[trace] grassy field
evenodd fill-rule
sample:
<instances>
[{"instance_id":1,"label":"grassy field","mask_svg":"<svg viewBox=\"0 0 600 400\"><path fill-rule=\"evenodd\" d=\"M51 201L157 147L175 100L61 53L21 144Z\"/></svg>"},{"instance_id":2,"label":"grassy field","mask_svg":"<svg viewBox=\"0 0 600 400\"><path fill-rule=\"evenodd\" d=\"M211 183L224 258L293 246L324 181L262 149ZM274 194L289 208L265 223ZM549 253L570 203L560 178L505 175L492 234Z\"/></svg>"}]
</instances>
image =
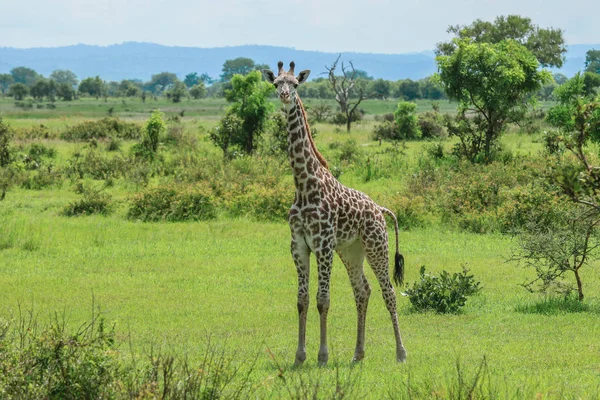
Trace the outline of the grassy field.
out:
<instances>
[{"instance_id":1,"label":"grassy field","mask_svg":"<svg viewBox=\"0 0 600 400\"><path fill-rule=\"evenodd\" d=\"M600 398L600 277L596 268L583 271L588 308L576 313L544 305L544 298L527 293L519 284L534 277L533 272L506 261L511 252L512 238L498 234L482 235L458 231L437 223L401 233L400 242L407 263L406 282L416 282L421 264L434 273L469 268L484 289L468 301L464 312L455 316L412 312L408 300L398 293L400 324L409 360L403 365L395 363L393 331L373 273L366 268L373 290L367 320L367 357L357 366L350 364L355 342L356 312L350 284L339 258L334 263L329 321L330 366L317 368L318 336L318 314L316 310L316 274L311 275L311 306L308 319L308 360L301 369L292 368L297 339L296 275L289 251L289 230L285 222L258 222L247 218L231 219L222 216L211 222L177 223L144 223L125 219L126 203L133 189L120 182L109 189L118 203L113 215L70 218L58 215L65 204L77 197L70 183L40 191L12 188L0 205L0 320L18 320L19 310L33 310L42 324L59 312L73 329L89 319L94 303L108 322L115 323L122 352L144 355L152 348L194 361L201 359L208 340L221 345L241 368L251 370L250 381L256 398L305 397L341 397L336 384L351 398L464 398L470 387L475 386L474 398ZM112 100L108 100L60 103L56 109L22 111L6 100L0 101L0 113L7 124L21 129L41 123L59 131L81 119L103 117ZM157 103L168 115L186 109L182 123L198 137L202 151L210 151L205 131L216 122L225 105L218 99L179 104ZM375 197L400 189L404 176L366 182L350 170L340 180ZM503 139L509 150L526 155L540 151L539 138L511 133ZM144 105L113 100L114 114L131 121L145 119L153 100ZM368 156L378 155L382 149L369 138L374 122L366 121L351 134ZM330 144L350 137L329 125L319 125L317 142L327 156ZM65 160L81 145L53 139L43 143L58 150L57 163ZM394 110L395 102L368 101L365 106L373 115ZM412 165L427 143L408 143L405 162Z\"/></svg>"}]
</instances>

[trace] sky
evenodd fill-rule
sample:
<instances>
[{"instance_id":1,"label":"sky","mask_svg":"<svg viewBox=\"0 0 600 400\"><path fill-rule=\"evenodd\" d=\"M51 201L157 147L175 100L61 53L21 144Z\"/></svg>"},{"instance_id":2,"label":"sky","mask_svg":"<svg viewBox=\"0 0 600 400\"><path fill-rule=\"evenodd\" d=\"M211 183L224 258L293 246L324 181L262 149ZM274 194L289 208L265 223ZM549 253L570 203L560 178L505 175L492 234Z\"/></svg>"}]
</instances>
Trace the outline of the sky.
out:
<instances>
[{"instance_id":1,"label":"sky","mask_svg":"<svg viewBox=\"0 0 600 400\"><path fill-rule=\"evenodd\" d=\"M492 20L499 15L517 14L531 18L536 25L563 29L567 44L591 44L600 42L600 26L597 19L600 14L600 0L572 0L568 2L553 0L456 0L452 1L436 0L269 0L92 0L1 0L3 14L0 25L0 46L21 48L62 46L75 44L106 45L132 41L149 42L172 46L217 47L251 44L292 47L301 50L313 50L329 52L407 53L433 50L436 43L450 39L446 31L448 25L468 24L477 19Z\"/></svg>"}]
</instances>

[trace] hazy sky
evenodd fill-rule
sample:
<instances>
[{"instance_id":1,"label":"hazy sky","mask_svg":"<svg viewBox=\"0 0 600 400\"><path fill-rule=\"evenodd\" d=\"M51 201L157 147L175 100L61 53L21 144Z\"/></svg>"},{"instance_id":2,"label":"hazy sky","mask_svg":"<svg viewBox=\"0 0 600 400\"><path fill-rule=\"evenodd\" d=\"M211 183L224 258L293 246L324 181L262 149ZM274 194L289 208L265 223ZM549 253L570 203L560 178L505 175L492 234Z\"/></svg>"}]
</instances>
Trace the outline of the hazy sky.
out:
<instances>
[{"instance_id":1,"label":"hazy sky","mask_svg":"<svg viewBox=\"0 0 600 400\"><path fill-rule=\"evenodd\" d=\"M460 0L449 1L437 0L278 0L209 0L1 0L2 12L0 27L0 46L19 47L45 47L78 44L106 45L128 41L152 42L167 45L202 47L215 47L251 44L286 46L298 49L338 52L347 51L386 53L414 52L433 49L436 43L449 39L446 30L449 24L467 24L478 18L490 21L499 15L517 14L530 17L537 25L564 29L567 44L600 43L600 1L596 0Z\"/></svg>"}]
</instances>

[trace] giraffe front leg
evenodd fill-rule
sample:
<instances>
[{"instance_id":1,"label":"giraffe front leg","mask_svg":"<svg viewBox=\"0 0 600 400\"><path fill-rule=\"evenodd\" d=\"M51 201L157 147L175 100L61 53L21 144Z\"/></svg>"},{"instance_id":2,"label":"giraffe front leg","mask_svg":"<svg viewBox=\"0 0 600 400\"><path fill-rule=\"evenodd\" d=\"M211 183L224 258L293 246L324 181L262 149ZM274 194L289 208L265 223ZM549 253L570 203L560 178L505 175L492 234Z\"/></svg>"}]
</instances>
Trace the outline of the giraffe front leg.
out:
<instances>
[{"instance_id":1,"label":"giraffe front leg","mask_svg":"<svg viewBox=\"0 0 600 400\"><path fill-rule=\"evenodd\" d=\"M309 303L309 297L308 293L309 285L310 255L310 251L303 238L292 237L291 250L296 267L298 276L298 295L297 304L299 319L298 346L295 358L295 365L299 366L306 360L306 322Z\"/></svg>"},{"instance_id":2,"label":"giraffe front leg","mask_svg":"<svg viewBox=\"0 0 600 400\"><path fill-rule=\"evenodd\" d=\"M322 250L315 252L318 265L318 281L317 306L320 316L320 346L318 356L318 361L320 365L326 365L328 361L327 330L327 317L330 304L330 280L333 257L333 249L329 247L325 246Z\"/></svg>"}]
</instances>

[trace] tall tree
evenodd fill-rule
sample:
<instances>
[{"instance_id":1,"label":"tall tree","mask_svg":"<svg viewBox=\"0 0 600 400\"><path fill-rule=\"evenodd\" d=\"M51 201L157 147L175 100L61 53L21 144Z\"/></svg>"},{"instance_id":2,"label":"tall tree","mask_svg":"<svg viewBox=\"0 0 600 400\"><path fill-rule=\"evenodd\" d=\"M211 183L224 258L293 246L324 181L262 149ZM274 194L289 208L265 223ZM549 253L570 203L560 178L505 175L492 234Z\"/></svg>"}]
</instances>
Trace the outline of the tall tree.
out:
<instances>
[{"instance_id":1,"label":"tall tree","mask_svg":"<svg viewBox=\"0 0 600 400\"><path fill-rule=\"evenodd\" d=\"M41 78L41 76L35 70L22 66L20 67L13 68L10 72L15 82L24 84L29 87L33 85L37 80Z\"/></svg>"},{"instance_id":2,"label":"tall tree","mask_svg":"<svg viewBox=\"0 0 600 400\"><path fill-rule=\"evenodd\" d=\"M197 84L200 80L197 72L193 72L186 75L183 82L188 87L186 88L190 88Z\"/></svg>"},{"instance_id":3,"label":"tall tree","mask_svg":"<svg viewBox=\"0 0 600 400\"><path fill-rule=\"evenodd\" d=\"M470 39L476 43L498 43L504 40L512 39L524 46L534 54L540 64L544 67L562 67L564 60L564 55L567 51L562 30L553 28L545 29L533 24L530 18L522 17L518 15L498 16L493 22L484 21L479 18L469 25L460 25L450 26L447 31L457 39ZM447 42L437 43L437 55L449 55L457 50L457 40L451 40Z\"/></svg>"},{"instance_id":4,"label":"tall tree","mask_svg":"<svg viewBox=\"0 0 600 400\"><path fill-rule=\"evenodd\" d=\"M12 75L10 74L0 74L0 92L1 94L5 94L10 86L10 85L14 83L14 79Z\"/></svg>"},{"instance_id":5,"label":"tall tree","mask_svg":"<svg viewBox=\"0 0 600 400\"><path fill-rule=\"evenodd\" d=\"M176 74L168 72L162 72L158 74L152 75L151 80L145 84L145 88L157 94L162 90L163 90L170 85L174 84L179 81Z\"/></svg>"},{"instance_id":6,"label":"tall tree","mask_svg":"<svg viewBox=\"0 0 600 400\"><path fill-rule=\"evenodd\" d=\"M69 70L55 70L50 74L49 78L53 80L59 84L67 84L74 88L76 87L79 81L75 73Z\"/></svg>"},{"instance_id":7,"label":"tall tree","mask_svg":"<svg viewBox=\"0 0 600 400\"><path fill-rule=\"evenodd\" d=\"M537 92L545 82L551 81L550 72L538 70L539 64L533 54L514 40L507 40L494 44L473 42L468 39L454 40L455 50L451 55L439 55L436 59L438 65L439 77L445 91L450 98L459 102L459 113L466 114L470 113L478 116L479 126L485 134L483 146L484 160L489 163L492 147L497 141L505 126L517 112L522 112L535 101L533 94Z\"/></svg>"},{"instance_id":8,"label":"tall tree","mask_svg":"<svg viewBox=\"0 0 600 400\"><path fill-rule=\"evenodd\" d=\"M231 60L226 60L222 67L221 82L229 82L235 74L245 75L255 69L255 63L252 59L243 57L239 57Z\"/></svg>"},{"instance_id":9,"label":"tall tree","mask_svg":"<svg viewBox=\"0 0 600 400\"><path fill-rule=\"evenodd\" d=\"M21 83L15 83L10 86L8 91L8 95L11 96L17 101L23 100L28 93L29 93L29 89L28 88L25 84Z\"/></svg>"},{"instance_id":10,"label":"tall tree","mask_svg":"<svg viewBox=\"0 0 600 400\"><path fill-rule=\"evenodd\" d=\"M593 50L589 50L586 54L585 69L586 72L590 72L598 74L600 74L600 50L599 50L591 49Z\"/></svg>"},{"instance_id":11,"label":"tall tree","mask_svg":"<svg viewBox=\"0 0 600 400\"><path fill-rule=\"evenodd\" d=\"M225 157L229 156L229 147L234 146L241 149L246 154L253 154L258 141L264 131L267 120L274 107L268 97L276 90L272 85L263 81L260 71L252 71L245 76L238 74L233 76L231 82L232 88L225 92L227 101L232 103L219 125L211 134L211 140L223 150Z\"/></svg>"},{"instance_id":12,"label":"tall tree","mask_svg":"<svg viewBox=\"0 0 600 400\"><path fill-rule=\"evenodd\" d=\"M98 76L94 77L89 77L82 80L80 84L78 89L79 93L89 95L98 98L104 95L104 93L106 90L104 81Z\"/></svg>"},{"instance_id":13,"label":"tall tree","mask_svg":"<svg viewBox=\"0 0 600 400\"><path fill-rule=\"evenodd\" d=\"M400 80L398 87L397 94L396 92L396 97L406 100L411 101L417 99L421 97L420 88L419 82L413 81L410 79Z\"/></svg>"}]
</instances>

